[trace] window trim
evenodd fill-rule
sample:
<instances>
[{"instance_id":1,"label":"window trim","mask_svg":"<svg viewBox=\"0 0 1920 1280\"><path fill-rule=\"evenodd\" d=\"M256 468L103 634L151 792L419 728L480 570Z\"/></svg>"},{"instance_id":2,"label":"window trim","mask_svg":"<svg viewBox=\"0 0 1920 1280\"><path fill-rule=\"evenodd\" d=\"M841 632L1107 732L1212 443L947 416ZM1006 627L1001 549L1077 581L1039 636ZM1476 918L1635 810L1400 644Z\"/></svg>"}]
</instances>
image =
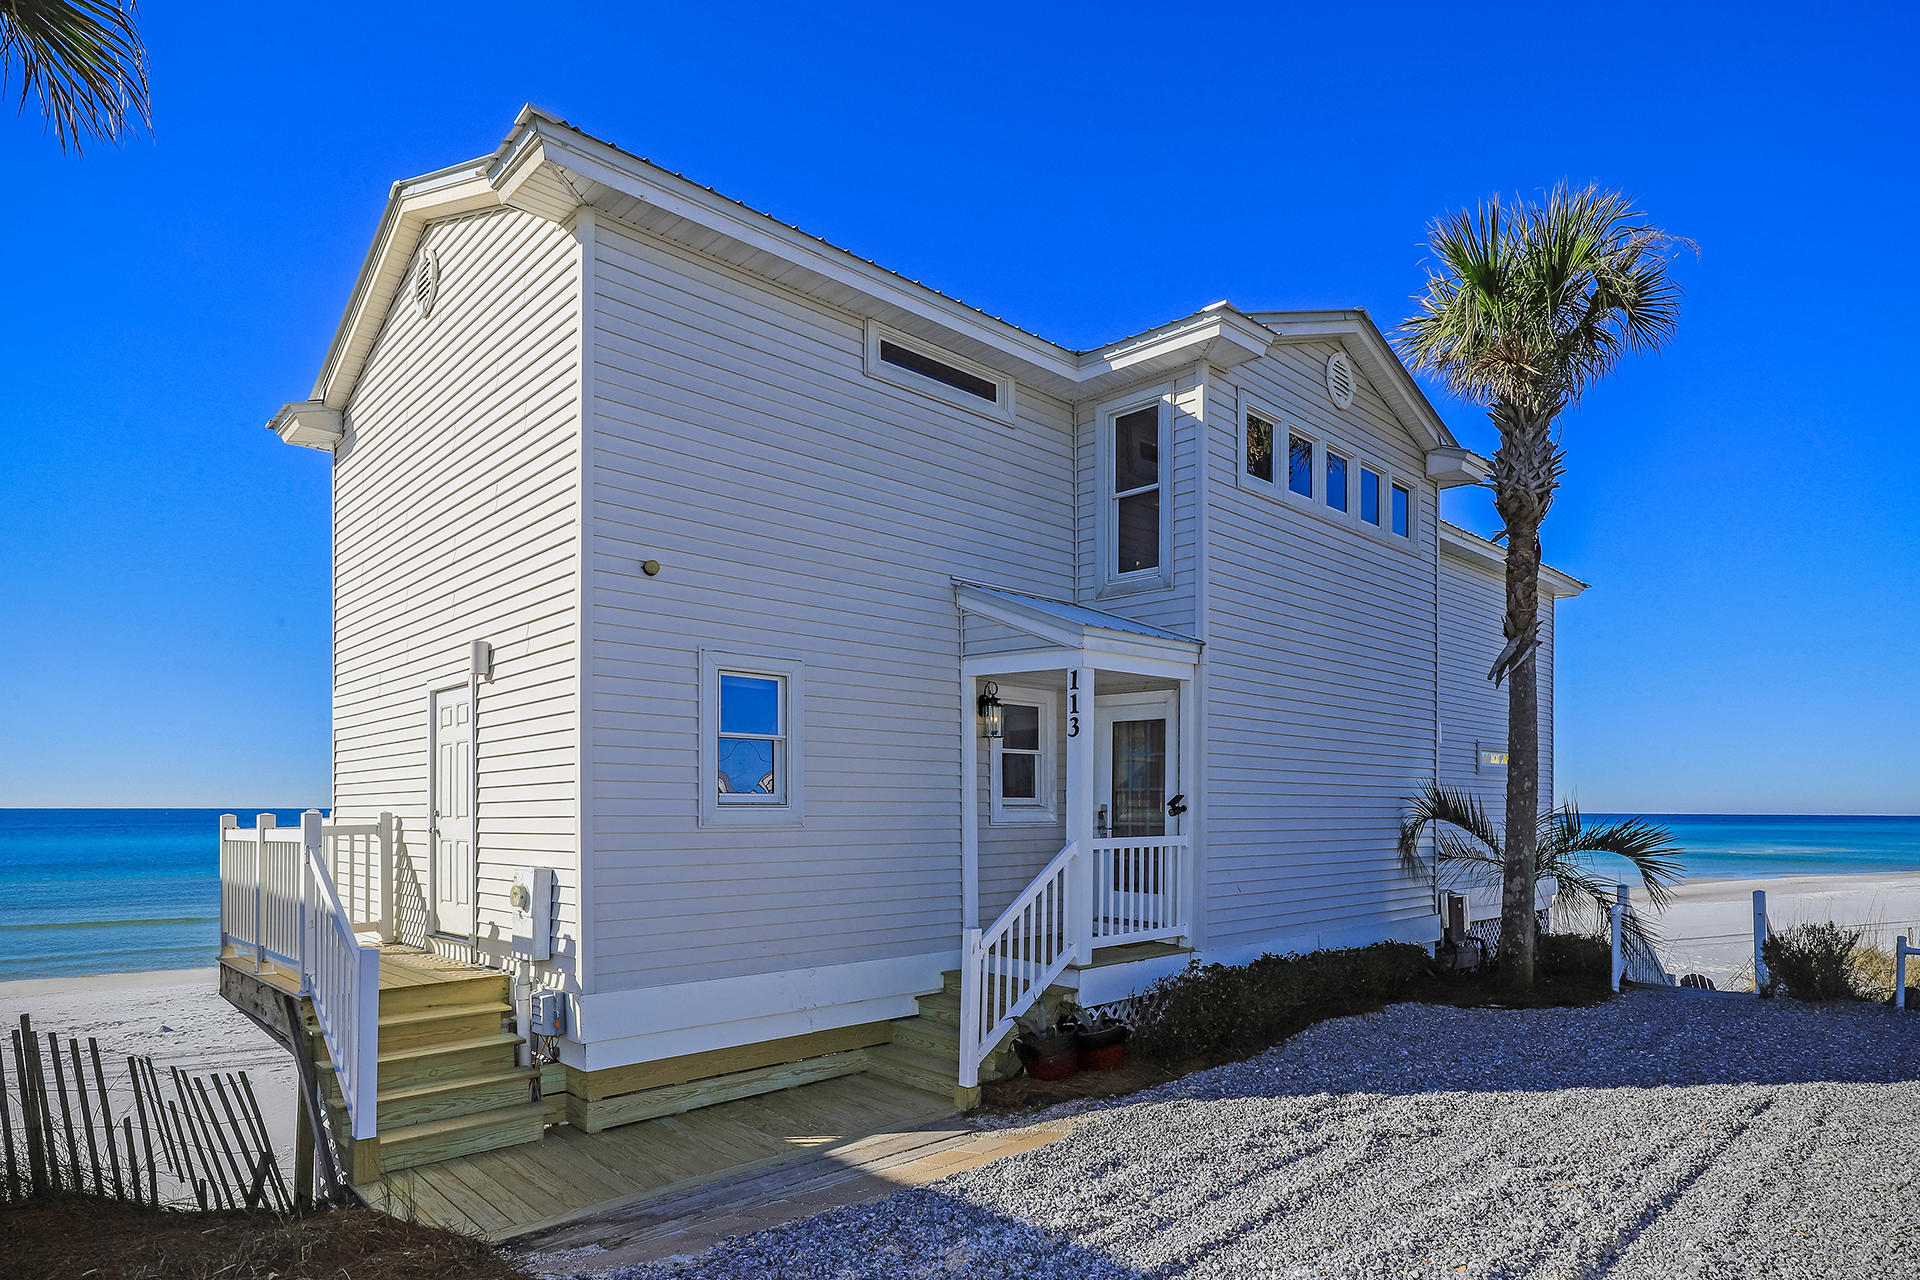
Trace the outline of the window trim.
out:
<instances>
[{"instance_id":1,"label":"window trim","mask_svg":"<svg viewBox=\"0 0 1920 1280\"><path fill-rule=\"evenodd\" d=\"M1375 463L1363 455L1355 460L1356 472L1353 478L1352 493L1354 504L1353 517L1360 525L1375 531L1383 530L1390 515L1391 470ZM1378 481L1375 497L1376 513L1381 519L1372 521L1367 520L1364 513L1365 491L1364 475L1370 471Z\"/></svg>"},{"instance_id":2,"label":"window trim","mask_svg":"<svg viewBox=\"0 0 1920 1280\"><path fill-rule=\"evenodd\" d=\"M1004 739L989 739L989 824L996 826L1029 825L1059 825L1057 801L1059 786L1056 740L1059 698L1056 691L1010 687L1003 683L998 688L1003 704L1037 707L1039 714L1039 749L1036 767L1036 801L1008 800L1002 794L1001 762L1005 750Z\"/></svg>"},{"instance_id":3,"label":"window trim","mask_svg":"<svg viewBox=\"0 0 1920 1280\"><path fill-rule=\"evenodd\" d=\"M702 648L699 653L698 712L698 821L701 826L751 825L773 827L796 827L804 824L804 749L805 663L797 659L744 654ZM778 800L747 800L723 802L717 788L720 728L720 678L723 673L778 679L785 683L781 711L785 745L784 795Z\"/></svg>"},{"instance_id":4,"label":"window trim","mask_svg":"<svg viewBox=\"0 0 1920 1280\"><path fill-rule=\"evenodd\" d=\"M1011 425L1015 420L1015 380L1008 375L926 342L909 336L869 318L866 322L864 370L868 376ZM995 385L998 399L991 402L946 383L884 360L880 354L883 340L971 374Z\"/></svg>"},{"instance_id":5,"label":"window trim","mask_svg":"<svg viewBox=\"0 0 1920 1280\"><path fill-rule=\"evenodd\" d=\"M1239 474L1241 484L1267 493L1285 487L1283 480L1287 470L1283 464L1291 457L1285 450L1289 429L1284 420L1269 412L1249 398L1241 407ZM1253 474L1248 465L1252 421L1255 417L1268 424L1272 433L1271 469L1274 474L1272 479L1264 480Z\"/></svg>"},{"instance_id":6,"label":"window trim","mask_svg":"<svg viewBox=\"0 0 1920 1280\"><path fill-rule=\"evenodd\" d=\"M1353 529L1411 552L1418 549L1423 513L1432 507L1422 497L1433 485L1425 476L1407 473L1380 461L1378 455L1335 438L1276 411L1270 402L1243 389L1235 427L1238 442L1237 483L1241 487L1334 524ZM1245 471L1246 418L1251 413L1273 423L1276 431L1276 479L1271 483L1259 480ZM1309 442L1313 451L1311 495L1292 490L1286 468L1292 436ZM1326 459L1330 451L1348 461L1348 511L1341 511L1326 502ZM1382 476L1382 521L1376 526L1360 517L1359 471L1363 467ZM1392 531L1391 496L1396 486L1408 492L1409 533L1403 536Z\"/></svg>"},{"instance_id":7,"label":"window trim","mask_svg":"<svg viewBox=\"0 0 1920 1280\"><path fill-rule=\"evenodd\" d=\"M1098 514L1096 553L1098 557L1098 597L1171 588L1174 582L1172 563L1172 528L1173 524L1172 383L1164 383L1098 405L1095 414L1095 438ZM1150 405L1157 406L1159 470L1156 486L1160 500L1158 564L1153 568L1120 573L1114 568L1118 551L1118 497L1115 491L1116 476L1113 455L1115 424L1118 418Z\"/></svg>"}]
</instances>

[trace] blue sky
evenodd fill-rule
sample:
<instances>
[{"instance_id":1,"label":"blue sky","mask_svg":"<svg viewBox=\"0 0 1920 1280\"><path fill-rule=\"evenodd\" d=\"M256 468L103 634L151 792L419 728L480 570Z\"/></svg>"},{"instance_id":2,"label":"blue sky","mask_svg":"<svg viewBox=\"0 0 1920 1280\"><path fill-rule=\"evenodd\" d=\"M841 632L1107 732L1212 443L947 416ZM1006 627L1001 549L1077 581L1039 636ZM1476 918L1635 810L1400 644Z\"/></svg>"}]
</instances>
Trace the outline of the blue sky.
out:
<instances>
[{"instance_id":1,"label":"blue sky","mask_svg":"<svg viewBox=\"0 0 1920 1280\"><path fill-rule=\"evenodd\" d=\"M1914 339L1920 27L1910 6L1669 8L1617 22L1574 7L1477 5L1457 19L1440 6L1005 7L574 6L553 11L384 5L317 9L148 5L142 13L154 63L155 139L71 159L42 136L36 114L0 121L9 304L0 319L5 459L0 480L0 805L306 805L327 796L328 545L325 458L280 445L260 426L281 401L305 396L392 181L491 151L525 101L1060 342L1087 347L1227 297L1249 309L1362 305L1390 324L1420 285L1424 223L1495 190L1532 193L1561 177L1619 185L1702 251L1679 268L1690 298L1671 352L1627 366L1566 422L1571 474L1546 531L1549 559L1596 584L1561 614L1560 779L1591 810L1920 813L1920 552ZM1492 448L1483 415L1434 395L1467 443ZM1470 494L1449 515L1489 530L1485 500Z\"/></svg>"}]
</instances>

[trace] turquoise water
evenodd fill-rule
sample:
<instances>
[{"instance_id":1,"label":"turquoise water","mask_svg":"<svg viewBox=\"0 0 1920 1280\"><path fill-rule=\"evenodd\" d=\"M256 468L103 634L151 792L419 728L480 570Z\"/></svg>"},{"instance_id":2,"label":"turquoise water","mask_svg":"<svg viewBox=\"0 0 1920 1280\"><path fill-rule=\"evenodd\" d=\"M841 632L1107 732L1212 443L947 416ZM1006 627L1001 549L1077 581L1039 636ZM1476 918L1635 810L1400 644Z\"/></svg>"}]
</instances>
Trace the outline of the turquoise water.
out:
<instances>
[{"instance_id":1,"label":"turquoise water","mask_svg":"<svg viewBox=\"0 0 1920 1280\"><path fill-rule=\"evenodd\" d=\"M195 967L213 963L220 931L217 856L218 810L54 810L0 809L0 884L7 886L0 910L0 980L65 975ZM280 824L298 824L298 810L276 811ZM253 810L241 816L251 826Z\"/></svg>"},{"instance_id":2,"label":"turquoise water","mask_svg":"<svg viewBox=\"0 0 1920 1280\"><path fill-rule=\"evenodd\" d=\"M0 884L7 886L0 912L0 979L190 967L211 963L218 943L217 810L0 810ZM1670 827L1686 851L1690 878L1729 878L1906 871L1920 873L1920 817L1646 815ZM298 823L298 812L277 812L283 826ZM1589 820L1605 820L1614 815L1588 814Z\"/></svg>"}]
</instances>

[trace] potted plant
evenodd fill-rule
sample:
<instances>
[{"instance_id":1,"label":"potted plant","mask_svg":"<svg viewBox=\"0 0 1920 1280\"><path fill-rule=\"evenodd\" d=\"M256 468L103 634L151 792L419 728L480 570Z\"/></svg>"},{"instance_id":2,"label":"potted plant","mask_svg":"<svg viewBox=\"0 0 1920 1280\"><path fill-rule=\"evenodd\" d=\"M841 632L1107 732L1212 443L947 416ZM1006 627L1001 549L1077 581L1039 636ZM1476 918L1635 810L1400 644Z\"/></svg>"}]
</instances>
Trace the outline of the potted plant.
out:
<instances>
[{"instance_id":1,"label":"potted plant","mask_svg":"<svg viewBox=\"0 0 1920 1280\"><path fill-rule=\"evenodd\" d=\"M1078 1068L1077 1045L1077 1028L1071 1023L1064 1023L1049 1014L1043 1006L1037 1006L1017 1019L1019 1031L1014 1042L1014 1048L1028 1075L1034 1079L1050 1081L1064 1079L1075 1075Z\"/></svg>"},{"instance_id":2,"label":"potted plant","mask_svg":"<svg viewBox=\"0 0 1920 1280\"><path fill-rule=\"evenodd\" d=\"M1125 1045L1131 1034L1131 1026L1117 1017L1077 1011L1075 1022L1077 1063L1081 1071L1105 1071L1118 1069L1125 1064Z\"/></svg>"}]
</instances>

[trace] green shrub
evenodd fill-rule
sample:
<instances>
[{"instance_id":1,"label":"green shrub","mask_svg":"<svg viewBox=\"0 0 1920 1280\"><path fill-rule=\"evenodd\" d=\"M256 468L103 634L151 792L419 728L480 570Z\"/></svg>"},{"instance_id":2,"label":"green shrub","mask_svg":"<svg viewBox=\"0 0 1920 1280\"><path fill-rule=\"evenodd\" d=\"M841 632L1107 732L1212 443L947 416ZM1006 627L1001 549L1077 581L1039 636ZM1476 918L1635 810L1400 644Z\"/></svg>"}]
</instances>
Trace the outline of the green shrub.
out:
<instances>
[{"instance_id":1,"label":"green shrub","mask_svg":"<svg viewBox=\"0 0 1920 1280\"><path fill-rule=\"evenodd\" d=\"M1428 972L1430 960L1423 946L1383 942L1369 947L1318 951L1302 955L1264 955L1245 966L1193 963L1180 973L1160 980L1135 1000L1133 1011L1133 1053L1147 1060L1175 1068L1196 1060L1227 1061L1260 1052L1313 1022L1376 1008L1401 996Z\"/></svg>"},{"instance_id":2,"label":"green shrub","mask_svg":"<svg viewBox=\"0 0 1920 1280\"><path fill-rule=\"evenodd\" d=\"M1611 984L1611 938L1575 933L1547 933L1538 935L1536 945L1536 974L1542 980L1559 978L1605 985Z\"/></svg>"},{"instance_id":3,"label":"green shrub","mask_svg":"<svg viewBox=\"0 0 1920 1280\"><path fill-rule=\"evenodd\" d=\"M1769 973L1771 989L1784 989L1785 994L1807 1001L1858 1000L1867 996L1855 971L1855 954L1863 939L1862 932L1826 922L1794 925L1778 933L1772 933L1762 942L1762 956Z\"/></svg>"}]
</instances>

